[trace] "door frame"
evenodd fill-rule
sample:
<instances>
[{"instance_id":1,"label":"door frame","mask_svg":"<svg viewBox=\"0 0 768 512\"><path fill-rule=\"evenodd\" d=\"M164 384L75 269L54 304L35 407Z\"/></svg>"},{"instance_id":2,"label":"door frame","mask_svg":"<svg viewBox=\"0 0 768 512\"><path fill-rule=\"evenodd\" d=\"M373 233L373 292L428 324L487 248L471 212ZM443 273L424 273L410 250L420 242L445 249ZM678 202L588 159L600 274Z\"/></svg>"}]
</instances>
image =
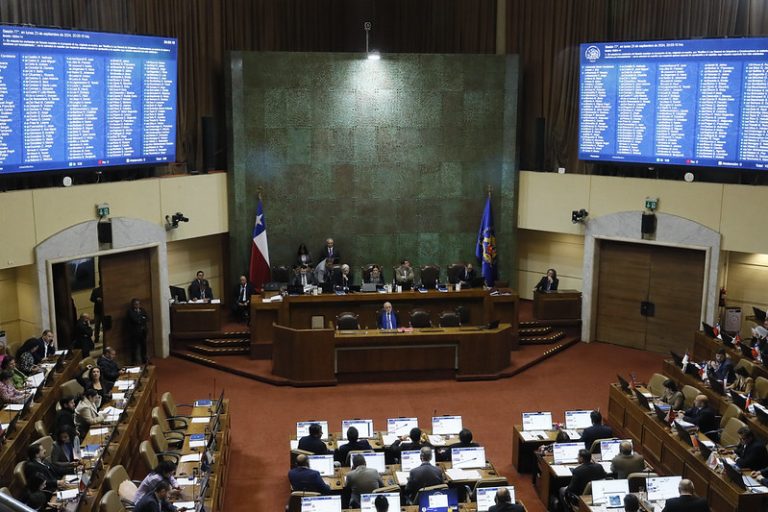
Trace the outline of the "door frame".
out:
<instances>
[{"instance_id":1,"label":"door frame","mask_svg":"<svg viewBox=\"0 0 768 512\"><path fill-rule=\"evenodd\" d=\"M149 313L158 321L153 321L154 351L156 357L166 358L169 354L170 315L168 305L170 298L168 279L166 233L163 227L141 219L125 218L112 218L112 247L100 245L98 241L96 221L88 221L63 230L53 235L35 247L38 292L40 301L39 321L42 326L50 326L55 336L55 306L53 298L53 287L52 268L53 264L81 258L105 256L111 254L130 252L149 248L152 285L153 310Z\"/></svg>"},{"instance_id":2,"label":"door frame","mask_svg":"<svg viewBox=\"0 0 768 512\"><path fill-rule=\"evenodd\" d=\"M716 316L718 305L718 279L721 243L720 233L692 220L670 214L656 213L657 227L654 240L643 239L641 232L642 211L628 211L615 213L588 219L584 244L582 307L582 328L581 339L586 342L593 341L596 330L598 297L596 296L598 288L600 240L608 240L638 244L665 246L704 251L705 255L704 280L702 284L701 321L712 323Z\"/></svg>"}]
</instances>

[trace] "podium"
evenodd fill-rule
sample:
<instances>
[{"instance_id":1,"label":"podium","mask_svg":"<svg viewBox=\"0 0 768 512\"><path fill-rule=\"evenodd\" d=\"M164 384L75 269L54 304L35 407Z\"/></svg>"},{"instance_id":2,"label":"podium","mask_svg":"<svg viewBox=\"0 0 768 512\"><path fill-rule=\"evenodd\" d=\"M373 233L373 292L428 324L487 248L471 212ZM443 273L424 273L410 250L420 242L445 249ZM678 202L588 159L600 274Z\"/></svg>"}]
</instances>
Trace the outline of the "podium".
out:
<instances>
[{"instance_id":1,"label":"podium","mask_svg":"<svg viewBox=\"0 0 768 512\"><path fill-rule=\"evenodd\" d=\"M217 334L221 329L221 312L222 304L218 303L176 303L171 305L171 330L174 335L199 337L210 333Z\"/></svg>"},{"instance_id":2,"label":"podium","mask_svg":"<svg viewBox=\"0 0 768 512\"><path fill-rule=\"evenodd\" d=\"M544 292L534 291L534 300L533 315L536 320L579 320L581 317L581 292L574 290L558 290L554 291Z\"/></svg>"}]
</instances>

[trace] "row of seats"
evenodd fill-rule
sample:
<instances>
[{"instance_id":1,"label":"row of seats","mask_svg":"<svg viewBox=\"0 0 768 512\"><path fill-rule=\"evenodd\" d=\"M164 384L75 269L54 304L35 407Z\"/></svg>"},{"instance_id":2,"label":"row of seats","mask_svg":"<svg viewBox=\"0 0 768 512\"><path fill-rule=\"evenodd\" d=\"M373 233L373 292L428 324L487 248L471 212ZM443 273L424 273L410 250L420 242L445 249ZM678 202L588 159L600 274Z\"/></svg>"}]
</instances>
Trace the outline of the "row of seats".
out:
<instances>
[{"instance_id":1,"label":"row of seats","mask_svg":"<svg viewBox=\"0 0 768 512\"><path fill-rule=\"evenodd\" d=\"M438 325L441 327L458 327L469 322L468 309L460 307L455 310L449 310L441 312L438 318ZM431 316L429 312L423 309L415 309L409 312L408 325L414 328L428 328L433 326ZM356 330L360 329L359 320L359 314L352 312L343 312L336 316L336 328L340 330ZM395 315L400 318L399 312L395 312ZM377 317L381 314L380 310Z\"/></svg>"},{"instance_id":2,"label":"row of seats","mask_svg":"<svg viewBox=\"0 0 768 512\"><path fill-rule=\"evenodd\" d=\"M421 266L418 270L418 282L428 288L434 288L440 280L441 267L437 265L432 264ZM290 283L294 275L294 271L290 266L284 265L277 265L272 267L272 281L280 283ZM455 284L461 281L466 269L466 263L454 263L446 267L446 276L448 283ZM382 270L382 277L384 267L377 264L371 263L360 267L363 282L369 282L371 271L375 266ZM395 275L399 267L392 267L392 275Z\"/></svg>"}]
</instances>

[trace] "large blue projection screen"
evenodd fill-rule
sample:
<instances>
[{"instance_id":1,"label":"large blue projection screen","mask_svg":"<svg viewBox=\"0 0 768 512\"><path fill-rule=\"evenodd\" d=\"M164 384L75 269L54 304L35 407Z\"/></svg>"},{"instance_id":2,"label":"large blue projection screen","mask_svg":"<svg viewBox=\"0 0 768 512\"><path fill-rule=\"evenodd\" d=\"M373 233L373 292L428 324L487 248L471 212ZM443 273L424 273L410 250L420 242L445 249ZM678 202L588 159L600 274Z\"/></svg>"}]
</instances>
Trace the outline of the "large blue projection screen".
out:
<instances>
[{"instance_id":1,"label":"large blue projection screen","mask_svg":"<svg viewBox=\"0 0 768 512\"><path fill-rule=\"evenodd\" d=\"M768 38L740 39L597 43L581 45L580 78L579 157L583 160L751 169L768 169Z\"/></svg>"},{"instance_id":2,"label":"large blue projection screen","mask_svg":"<svg viewBox=\"0 0 768 512\"><path fill-rule=\"evenodd\" d=\"M0 42L0 174L58 169L175 162L177 83L177 39L29 27L2 26Z\"/></svg>"}]
</instances>

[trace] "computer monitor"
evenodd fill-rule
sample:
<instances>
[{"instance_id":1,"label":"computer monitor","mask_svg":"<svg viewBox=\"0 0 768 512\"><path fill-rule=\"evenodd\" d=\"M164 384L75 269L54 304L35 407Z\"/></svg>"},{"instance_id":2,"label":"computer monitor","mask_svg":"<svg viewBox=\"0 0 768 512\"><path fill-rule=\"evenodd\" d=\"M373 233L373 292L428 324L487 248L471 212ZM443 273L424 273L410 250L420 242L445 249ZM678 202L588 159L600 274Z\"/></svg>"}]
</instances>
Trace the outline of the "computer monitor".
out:
<instances>
[{"instance_id":1,"label":"computer monitor","mask_svg":"<svg viewBox=\"0 0 768 512\"><path fill-rule=\"evenodd\" d=\"M462 416L437 416L432 418L432 433L436 435L457 435L462 429Z\"/></svg>"},{"instance_id":2,"label":"computer monitor","mask_svg":"<svg viewBox=\"0 0 768 512\"><path fill-rule=\"evenodd\" d=\"M592 481L592 495L594 504L604 503L607 499L608 495L620 494L624 495L629 493L629 483L628 479L616 479L614 480L598 480Z\"/></svg>"},{"instance_id":3,"label":"computer monitor","mask_svg":"<svg viewBox=\"0 0 768 512\"><path fill-rule=\"evenodd\" d=\"M381 474L386 472L385 456L384 452L362 452L352 451L350 453L350 457L353 457L357 454L363 455L366 461L366 466L377 470Z\"/></svg>"},{"instance_id":4,"label":"computer monitor","mask_svg":"<svg viewBox=\"0 0 768 512\"><path fill-rule=\"evenodd\" d=\"M617 378L619 382L621 388L625 393L630 394L631 394L631 392L628 381L622 377L623 376L617 374Z\"/></svg>"},{"instance_id":5,"label":"computer monitor","mask_svg":"<svg viewBox=\"0 0 768 512\"><path fill-rule=\"evenodd\" d=\"M545 431L552 430L552 413L549 411L544 412L540 411L541 412L522 412L522 426L524 431L532 431L543 430Z\"/></svg>"},{"instance_id":6,"label":"computer monitor","mask_svg":"<svg viewBox=\"0 0 768 512\"><path fill-rule=\"evenodd\" d=\"M342 439L346 439L347 428L354 427L358 430L359 438L363 439L373 437L374 433L373 426L373 419L347 419L342 421L342 430L341 428Z\"/></svg>"},{"instance_id":7,"label":"computer monitor","mask_svg":"<svg viewBox=\"0 0 768 512\"><path fill-rule=\"evenodd\" d=\"M495 496L497 492L501 487L478 487L476 491L477 501L477 512L487 512L495 503ZM511 502L515 503L515 490L514 486L502 486L508 489L511 498Z\"/></svg>"},{"instance_id":8,"label":"computer monitor","mask_svg":"<svg viewBox=\"0 0 768 512\"><path fill-rule=\"evenodd\" d=\"M302 497L301 502L301 512L341 512L341 495L328 495L324 496Z\"/></svg>"},{"instance_id":9,"label":"computer monitor","mask_svg":"<svg viewBox=\"0 0 768 512\"><path fill-rule=\"evenodd\" d=\"M389 418L387 421L387 432L390 434L395 434L399 436L408 435L411 429L418 427L418 418Z\"/></svg>"},{"instance_id":10,"label":"computer monitor","mask_svg":"<svg viewBox=\"0 0 768 512\"><path fill-rule=\"evenodd\" d=\"M422 463L420 456L420 450L407 450L401 452L400 456L401 466L401 471L408 472L412 469L421 465ZM435 461L433 457L429 464L436 465Z\"/></svg>"},{"instance_id":11,"label":"computer monitor","mask_svg":"<svg viewBox=\"0 0 768 512\"><path fill-rule=\"evenodd\" d=\"M620 448L620 444L625 441L632 443L630 439L611 439L607 440L600 440L601 460L606 461L612 460L616 456L619 454Z\"/></svg>"},{"instance_id":12,"label":"computer monitor","mask_svg":"<svg viewBox=\"0 0 768 512\"><path fill-rule=\"evenodd\" d=\"M309 467L319 472L323 476L334 476L334 464L333 455L308 455Z\"/></svg>"},{"instance_id":13,"label":"computer monitor","mask_svg":"<svg viewBox=\"0 0 768 512\"><path fill-rule=\"evenodd\" d=\"M679 496L678 486L682 478L681 476L668 476L666 477L650 477L646 478L647 497L649 501L658 501L665 500Z\"/></svg>"},{"instance_id":14,"label":"computer monitor","mask_svg":"<svg viewBox=\"0 0 768 512\"><path fill-rule=\"evenodd\" d=\"M565 421L566 429L576 430L577 429L584 429L589 427L592 425L591 418L591 410L573 410L565 412Z\"/></svg>"},{"instance_id":15,"label":"computer monitor","mask_svg":"<svg viewBox=\"0 0 768 512\"><path fill-rule=\"evenodd\" d=\"M451 460L453 468L464 469L484 468L486 464L485 448L481 447L463 447L459 448L451 448Z\"/></svg>"},{"instance_id":16,"label":"computer monitor","mask_svg":"<svg viewBox=\"0 0 768 512\"><path fill-rule=\"evenodd\" d=\"M396 512L400 510L400 496L399 492L393 492L391 493L377 493L363 494L361 495L360 506L361 512L376 512L375 503L376 497L383 496L387 499L389 506L389 511Z\"/></svg>"},{"instance_id":17,"label":"computer monitor","mask_svg":"<svg viewBox=\"0 0 768 512\"><path fill-rule=\"evenodd\" d=\"M322 429L322 439L327 440L329 435L328 426L328 422L324 420L314 420L310 421L303 421L297 422L296 427L296 436L298 440L305 436L309 435L309 429L311 424L316 423L320 425Z\"/></svg>"},{"instance_id":18,"label":"computer monitor","mask_svg":"<svg viewBox=\"0 0 768 512\"><path fill-rule=\"evenodd\" d=\"M449 512L449 510L457 510L458 506L458 494L456 488L443 489L430 491L423 491L419 493L419 506L418 510L421 512Z\"/></svg>"},{"instance_id":19,"label":"computer monitor","mask_svg":"<svg viewBox=\"0 0 768 512\"><path fill-rule=\"evenodd\" d=\"M562 464L577 463L579 450L584 448L584 443L580 442L573 443L554 443L553 454L555 464Z\"/></svg>"}]
</instances>

